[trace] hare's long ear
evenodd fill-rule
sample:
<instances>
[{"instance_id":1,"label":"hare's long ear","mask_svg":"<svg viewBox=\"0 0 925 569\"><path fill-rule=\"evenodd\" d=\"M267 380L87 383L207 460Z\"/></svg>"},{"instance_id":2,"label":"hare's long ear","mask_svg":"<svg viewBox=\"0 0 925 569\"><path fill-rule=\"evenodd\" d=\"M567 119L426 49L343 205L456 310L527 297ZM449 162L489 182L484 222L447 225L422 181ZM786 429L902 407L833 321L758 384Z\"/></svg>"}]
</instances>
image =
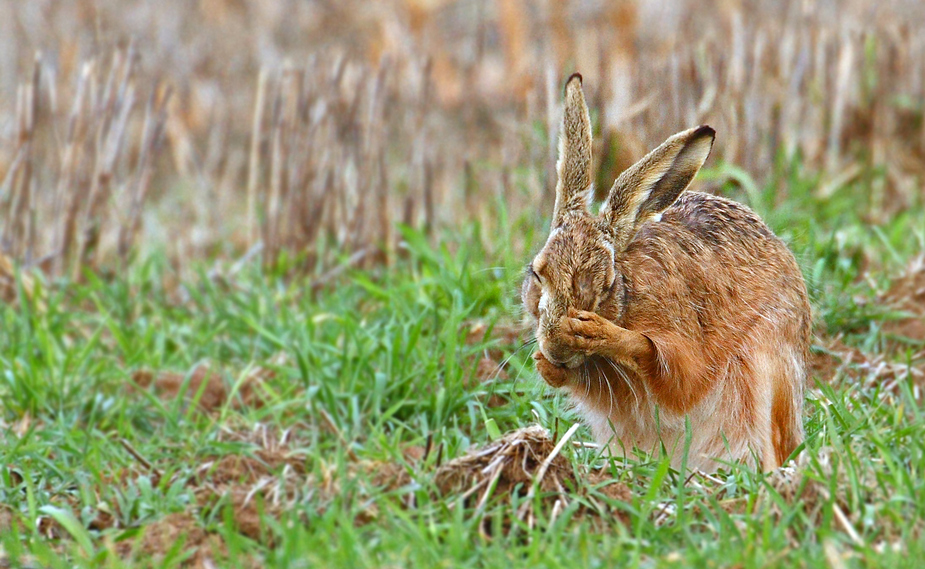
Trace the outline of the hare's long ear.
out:
<instances>
[{"instance_id":1,"label":"hare's long ear","mask_svg":"<svg viewBox=\"0 0 925 569\"><path fill-rule=\"evenodd\" d=\"M559 155L557 165L557 173L558 177L553 222L553 227L559 227L571 213L585 213L591 182L592 139L589 113L581 87L582 79L579 73L575 73L567 80L565 92L565 105L562 128L559 141Z\"/></svg>"},{"instance_id":2,"label":"hare's long ear","mask_svg":"<svg viewBox=\"0 0 925 569\"><path fill-rule=\"evenodd\" d=\"M615 245L622 246L630 240L640 225L672 205L687 187L705 162L712 148L715 132L711 127L704 125L676 134L625 171L617 178L601 211L606 225L613 234Z\"/></svg>"}]
</instances>

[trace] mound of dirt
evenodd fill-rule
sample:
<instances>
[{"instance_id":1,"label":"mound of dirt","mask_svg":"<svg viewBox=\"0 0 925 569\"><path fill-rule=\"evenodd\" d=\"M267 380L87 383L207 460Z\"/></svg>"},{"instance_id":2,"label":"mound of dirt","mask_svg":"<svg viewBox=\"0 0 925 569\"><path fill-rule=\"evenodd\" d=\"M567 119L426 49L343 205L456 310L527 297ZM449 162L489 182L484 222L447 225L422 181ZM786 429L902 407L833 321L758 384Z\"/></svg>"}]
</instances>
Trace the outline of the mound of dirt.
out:
<instances>
[{"instance_id":1,"label":"mound of dirt","mask_svg":"<svg viewBox=\"0 0 925 569\"><path fill-rule=\"evenodd\" d=\"M519 501L517 509L511 511L502 528L487 527L483 521L482 530L486 535L498 530L507 531L515 518L533 527L536 517L534 498L538 496L548 515L554 518L574 501L578 501L578 511L575 515L605 524L615 518L622 519L621 515L611 507L592 497L591 486L601 485L595 491L599 497L627 502L633 496L626 484L606 484L602 476L578 471L561 452L576 430L576 424L558 441L554 441L547 429L535 425L508 433L484 446L476 449L439 467L435 475L436 486L444 496L450 496L479 511L492 499L512 505Z\"/></svg>"},{"instance_id":2,"label":"mound of dirt","mask_svg":"<svg viewBox=\"0 0 925 569\"><path fill-rule=\"evenodd\" d=\"M496 494L510 494L519 486L529 486L535 482L544 492L554 491L565 492L565 484L575 488L575 475L567 459L559 453L547 430L535 425L508 433L497 440L464 456L446 463L437 470L435 481L442 494L461 493L472 495L479 489L485 488L481 502L487 499L487 493L493 490Z\"/></svg>"}]
</instances>

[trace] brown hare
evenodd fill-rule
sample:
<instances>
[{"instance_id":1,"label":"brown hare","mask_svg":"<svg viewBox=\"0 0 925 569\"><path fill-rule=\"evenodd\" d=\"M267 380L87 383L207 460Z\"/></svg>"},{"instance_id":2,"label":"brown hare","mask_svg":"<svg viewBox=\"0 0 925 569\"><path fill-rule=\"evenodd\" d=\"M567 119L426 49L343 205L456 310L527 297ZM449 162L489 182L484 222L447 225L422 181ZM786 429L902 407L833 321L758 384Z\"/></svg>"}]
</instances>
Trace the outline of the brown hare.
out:
<instances>
[{"instance_id":1,"label":"brown hare","mask_svg":"<svg viewBox=\"0 0 925 569\"><path fill-rule=\"evenodd\" d=\"M630 456L634 448L657 453L663 444L675 467L682 466L689 420L688 467L712 472L724 461L740 460L768 471L780 466L803 440L802 412L811 316L805 284L794 256L753 211L739 203L704 193L684 192L711 152L715 131L704 125L674 135L619 176L597 215L590 212L592 148L590 120L578 73L566 83L564 119L559 143L558 178L551 232L544 246L529 266L522 290L523 305L537 320L535 361L539 373L550 386L565 388L600 443L608 445L616 456Z\"/></svg>"}]
</instances>

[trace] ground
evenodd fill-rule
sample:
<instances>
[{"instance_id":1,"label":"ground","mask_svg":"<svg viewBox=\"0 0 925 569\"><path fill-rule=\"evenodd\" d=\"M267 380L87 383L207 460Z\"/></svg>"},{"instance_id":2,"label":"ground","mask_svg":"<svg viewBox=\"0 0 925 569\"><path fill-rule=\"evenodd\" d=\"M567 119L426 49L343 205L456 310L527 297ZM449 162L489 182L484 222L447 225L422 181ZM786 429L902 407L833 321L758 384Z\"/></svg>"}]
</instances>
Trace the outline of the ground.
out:
<instances>
[{"instance_id":1,"label":"ground","mask_svg":"<svg viewBox=\"0 0 925 569\"><path fill-rule=\"evenodd\" d=\"M168 266L154 257L120 277L102 279L92 275L64 284L10 275L0 338L4 398L0 526L4 560L48 567L377 566L671 566L686 567L899 566L923 554L925 431L922 392L925 376L923 217L899 214L874 238L855 205L864 188L846 184L832 200L815 200L809 182L783 205L752 204L793 247L806 273L816 316L805 447L788 467L766 475L732 464L715 475L676 472L657 457L627 463L602 456L559 393L538 381L530 356L531 330L516 299L522 264L506 263L451 231L433 248L407 228L409 254L390 267L345 271L322 288L301 277L265 274L257 263L228 280L207 274L173 285ZM714 189L747 201L733 183Z\"/></svg>"}]
</instances>

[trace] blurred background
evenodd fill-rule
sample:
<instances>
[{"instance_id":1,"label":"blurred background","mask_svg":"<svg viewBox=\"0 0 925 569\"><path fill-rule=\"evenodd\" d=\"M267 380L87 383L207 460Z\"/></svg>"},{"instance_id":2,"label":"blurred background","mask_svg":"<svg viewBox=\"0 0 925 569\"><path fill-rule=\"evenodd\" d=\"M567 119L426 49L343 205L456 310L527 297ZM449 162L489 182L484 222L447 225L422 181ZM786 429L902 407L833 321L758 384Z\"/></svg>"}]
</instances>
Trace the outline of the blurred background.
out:
<instances>
[{"instance_id":1,"label":"blurred background","mask_svg":"<svg viewBox=\"0 0 925 569\"><path fill-rule=\"evenodd\" d=\"M673 132L706 122L719 132L706 177L707 188L734 185L772 204L786 202L791 187L779 173L784 164L810 176L812 198L822 202L854 179L867 179L856 207L871 224L881 223L921 202L925 155L925 3L918 0L866 1L711 0L707 1L555 0L136 0L0 0L0 244L5 257L55 276L77 275L85 267L110 270L153 253L162 253L179 269L197 260L238 259L248 255L317 271L348 255L357 265L387 261L397 246L396 223L405 222L437 240L444 230L463 227L487 243L520 218L539 224L551 208L555 150L563 80L575 70L582 72L596 133L595 156L599 188L607 189L619 172Z\"/></svg>"}]
</instances>

